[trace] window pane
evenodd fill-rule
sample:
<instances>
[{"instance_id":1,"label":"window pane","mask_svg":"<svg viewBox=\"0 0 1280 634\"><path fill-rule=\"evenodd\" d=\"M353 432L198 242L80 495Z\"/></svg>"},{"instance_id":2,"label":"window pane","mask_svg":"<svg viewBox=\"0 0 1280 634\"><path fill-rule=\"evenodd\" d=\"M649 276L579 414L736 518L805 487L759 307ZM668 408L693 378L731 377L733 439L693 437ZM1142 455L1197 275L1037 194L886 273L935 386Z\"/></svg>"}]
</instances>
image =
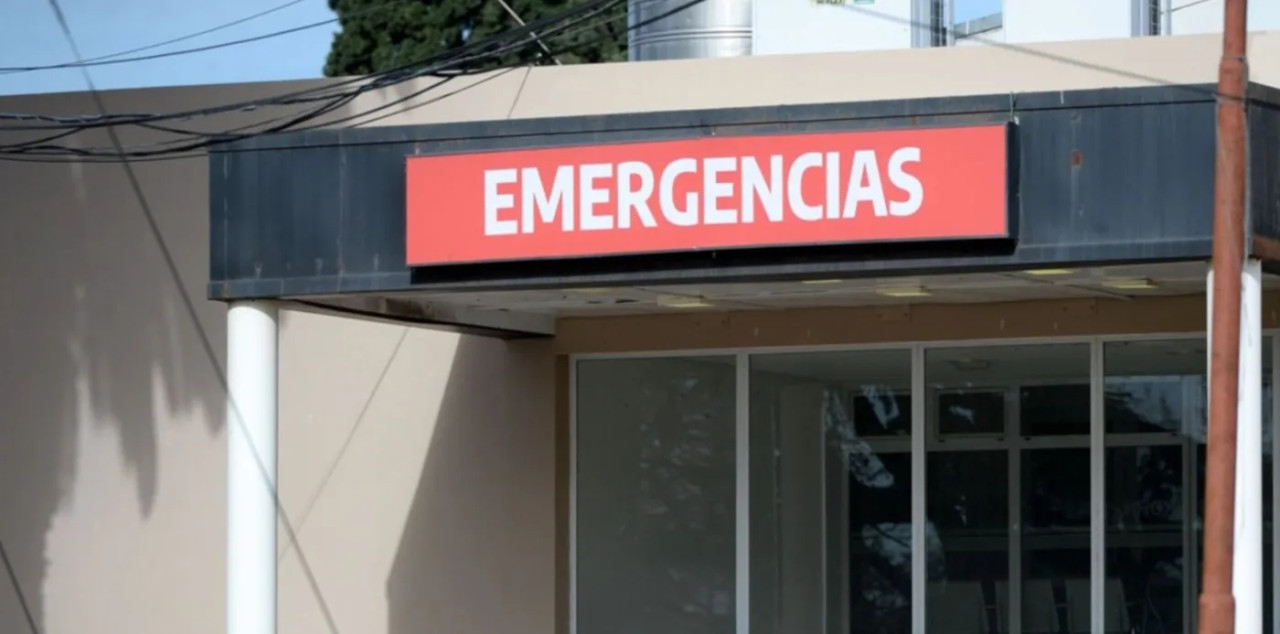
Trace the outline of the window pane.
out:
<instances>
[{"instance_id":1,"label":"window pane","mask_svg":"<svg viewBox=\"0 0 1280 634\"><path fill-rule=\"evenodd\" d=\"M1271 345L1272 337L1264 337L1263 354L1263 381L1262 402L1263 440L1262 448L1263 456L1262 488L1263 504L1263 580L1262 595L1264 632L1271 632L1274 616L1273 587L1274 579L1272 554L1273 544L1273 488L1272 471L1274 467L1272 444L1273 425L1272 414L1272 400L1274 396L1272 387L1273 359ZM1203 403L1204 410L1193 420L1196 462L1196 483L1195 546L1198 566L1203 564L1203 551L1204 499L1206 457L1207 403ZM1197 596L1201 587L1200 568L1197 568L1193 598Z\"/></svg>"},{"instance_id":2,"label":"window pane","mask_svg":"<svg viewBox=\"0 0 1280 634\"><path fill-rule=\"evenodd\" d=\"M1177 445L1108 448L1106 452L1106 615L1108 632L1128 632L1135 623L1144 632L1183 632L1186 621L1184 613L1184 561L1183 474L1182 447Z\"/></svg>"},{"instance_id":3,"label":"window pane","mask_svg":"<svg viewBox=\"0 0 1280 634\"><path fill-rule=\"evenodd\" d=\"M649 632L732 634L735 629L735 370L733 357L709 358L588 360L578 363L576 454L577 623L580 634L637 634Z\"/></svg>"},{"instance_id":4,"label":"window pane","mask_svg":"<svg viewBox=\"0 0 1280 634\"><path fill-rule=\"evenodd\" d=\"M1190 446L1188 432L1198 427L1204 416L1206 358L1203 338L1163 341L1110 342L1104 346L1106 499L1106 631L1188 632L1193 624L1195 572L1190 566L1185 544L1198 538L1187 523L1185 510L1191 503L1190 479L1184 457Z\"/></svg>"},{"instance_id":5,"label":"window pane","mask_svg":"<svg viewBox=\"0 0 1280 634\"><path fill-rule=\"evenodd\" d=\"M927 462L929 537L927 601L927 621L930 632L987 632L1008 614L1008 453L1001 451L954 451L929 453Z\"/></svg>"},{"instance_id":6,"label":"window pane","mask_svg":"<svg viewBox=\"0 0 1280 634\"><path fill-rule=\"evenodd\" d=\"M824 632L864 632L870 634L909 634L911 622L911 465L910 352L903 350L763 355L751 358L751 624L753 633Z\"/></svg>"},{"instance_id":7,"label":"window pane","mask_svg":"<svg viewBox=\"0 0 1280 634\"><path fill-rule=\"evenodd\" d=\"M1090 396L1090 353L1088 344L1067 344L994 346L975 348L939 348L926 352L926 382L929 387L927 484L929 550L927 596L927 622L930 632L1022 631L1027 632L1071 631L1080 622L1087 630L1090 607L1089 578L1090 475L1089 470Z\"/></svg>"},{"instance_id":8,"label":"window pane","mask_svg":"<svg viewBox=\"0 0 1280 634\"><path fill-rule=\"evenodd\" d=\"M1023 632L1087 632L1090 624L1090 457L1088 447L1061 449L1030 449L1022 451L1022 615Z\"/></svg>"},{"instance_id":9,"label":"window pane","mask_svg":"<svg viewBox=\"0 0 1280 634\"><path fill-rule=\"evenodd\" d=\"M1064 436L1069 435L1087 437L1090 432L1090 387L1088 381L1088 347L1080 346L1071 351L1075 358L1071 360L1081 374L1071 377L1072 382L1043 385L1026 385L1021 388L1019 418L1021 434L1028 437L1041 436Z\"/></svg>"}]
</instances>

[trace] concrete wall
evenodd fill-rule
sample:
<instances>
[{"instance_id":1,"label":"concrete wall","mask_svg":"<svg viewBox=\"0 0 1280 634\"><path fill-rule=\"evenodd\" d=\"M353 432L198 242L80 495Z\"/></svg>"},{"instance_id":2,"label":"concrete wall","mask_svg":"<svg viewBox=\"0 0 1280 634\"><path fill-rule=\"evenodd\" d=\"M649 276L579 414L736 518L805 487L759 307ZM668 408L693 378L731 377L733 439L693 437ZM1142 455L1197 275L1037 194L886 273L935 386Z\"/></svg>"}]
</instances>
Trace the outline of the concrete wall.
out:
<instances>
[{"instance_id":1,"label":"concrete wall","mask_svg":"<svg viewBox=\"0 0 1280 634\"><path fill-rule=\"evenodd\" d=\"M204 300L208 265L206 160L194 159L137 164L140 182L179 272L175 283L118 164L0 163L0 412L0 538L39 633L99 632L220 634L225 631L225 408L219 374L224 366L225 307ZM306 562L339 632L374 633L552 631L555 605L553 361L544 344L516 344L290 311L282 318L280 490L287 516L300 537L301 552L281 530L280 632L326 632L326 616L301 563ZM283 89L275 87L147 91L110 97L138 110L176 108ZM93 112L82 95L3 100L0 111ZM0 633L24 634L30 629L8 576L0 573ZM81 134L71 142L105 147L103 134ZM198 327L186 310L180 289L193 299ZM207 335L215 355L207 355L199 333ZM130 143L152 142L130 130Z\"/></svg>"},{"instance_id":2,"label":"concrete wall","mask_svg":"<svg viewBox=\"0 0 1280 634\"><path fill-rule=\"evenodd\" d=\"M207 173L203 157L137 164L141 184L179 273L174 280L118 163L0 163L0 473L0 538L38 631L49 634L104 632L224 632L225 397L218 378L225 344L224 307L203 300L207 273ZM557 544L562 544L563 462L557 461L552 344L514 344L289 312L282 322L281 492L287 516L300 536L300 551L281 538L281 632L326 632L331 617L339 632L552 632L563 619L564 570L557 568ZM448 83L429 92L426 80L364 97L330 118L357 115L352 124L388 124L1030 91L1212 81L1218 58L1216 36L1045 45L1026 49L990 47L526 69ZM105 95L112 112L166 112L297 90L306 83L123 91ZM93 101L83 94L0 99L0 111L68 115L94 113ZM1252 41L1254 79L1280 86L1280 35L1258 33ZM0 577L0 632L27 632L26 619L7 576ZM281 108L171 123L215 131L284 114ZM161 133L125 127L121 136L133 146L173 139ZM59 141L82 147L108 147L106 135L94 131ZM570 327L566 346L605 347L588 332ZM877 69L852 81L829 81L859 67ZM686 341L680 327L659 338L673 345ZM0 145L32 138L0 131ZM183 297L193 298L194 322Z\"/></svg>"},{"instance_id":3,"label":"concrete wall","mask_svg":"<svg viewBox=\"0 0 1280 634\"><path fill-rule=\"evenodd\" d=\"M1172 0L1172 34L1179 35L1206 33L1218 33L1222 31L1224 16L1224 0ZM1272 2L1251 2L1249 5L1248 26L1250 30L1272 30L1280 28L1280 4Z\"/></svg>"},{"instance_id":4,"label":"concrete wall","mask_svg":"<svg viewBox=\"0 0 1280 634\"><path fill-rule=\"evenodd\" d=\"M1006 42L1017 43L1121 38L1145 34L1145 25L1142 21L1143 13L1135 11L1136 0L1076 0L1072 2L1045 2L1041 0L1002 0Z\"/></svg>"}]
</instances>

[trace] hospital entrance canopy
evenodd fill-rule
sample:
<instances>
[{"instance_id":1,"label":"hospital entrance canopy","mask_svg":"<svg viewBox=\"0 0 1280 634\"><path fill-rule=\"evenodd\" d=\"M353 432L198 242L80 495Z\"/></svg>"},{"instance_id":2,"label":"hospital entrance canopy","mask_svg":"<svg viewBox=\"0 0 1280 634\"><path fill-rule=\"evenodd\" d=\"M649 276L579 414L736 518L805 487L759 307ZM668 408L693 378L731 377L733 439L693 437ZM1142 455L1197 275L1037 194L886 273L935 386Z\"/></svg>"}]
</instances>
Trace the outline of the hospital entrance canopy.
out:
<instances>
[{"instance_id":1,"label":"hospital entrance canopy","mask_svg":"<svg viewBox=\"0 0 1280 634\"><path fill-rule=\"evenodd\" d=\"M1056 297L1123 297L1132 291L1115 280L1145 280L1147 293L1202 293L1211 240L1214 121L1213 86L1193 85L553 118L299 132L251 138L223 146L211 156L211 299L226 301L272 298L343 312L452 327L496 336L550 336L560 317L655 313L693 309L766 310L810 306L993 301ZM1265 260L1280 253L1280 179L1280 90L1254 85L1250 105L1250 253Z\"/></svg>"}]
</instances>

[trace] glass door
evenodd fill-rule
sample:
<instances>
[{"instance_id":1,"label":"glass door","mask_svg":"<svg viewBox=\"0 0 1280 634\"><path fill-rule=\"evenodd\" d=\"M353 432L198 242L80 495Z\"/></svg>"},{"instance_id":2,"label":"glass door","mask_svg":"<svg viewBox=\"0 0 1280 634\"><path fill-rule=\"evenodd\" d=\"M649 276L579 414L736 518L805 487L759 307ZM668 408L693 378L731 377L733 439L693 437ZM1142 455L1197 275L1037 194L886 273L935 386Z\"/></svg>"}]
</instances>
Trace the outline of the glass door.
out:
<instances>
[{"instance_id":1,"label":"glass door","mask_svg":"<svg viewBox=\"0 0 1280 634\"><path fill-rule=\"evenodd\" d=\"M1090 622L1090 349L1087 343L969 348L941 348L926 351L925 379L927 384L927 548L926 623L928 632L1036 633L1089 632Z\"/></svg>"},{"instance_id":2,"label":"glass door","mask_svg":"<svg viewBox=\"0 0 1280 634\"><path fill-rule=\"evenodd\" d=\"M1104 344L1106 509L1105 562L1108 585L1108 616L1123 611L1124 624L1136 632L1192 632L1196 623L1201 569L1207 417L1206 343L1202 338L1109 342ZM1263 347L1263 480L1263 631L1273 631L1272 560L1272 351L1269 337ZM1239 447L1239 451L1258 450L1254 447ZM1119 631L1108 625L1107 631Z\"/></svg>"},{"instance_id":3,"label":"glass door","mask_svg":"<svg viewBox=\"0 0 1280 634\"><path fill-rule=\"evenodd\" d=\"M637 628L659 622L670 631L832 634L1190 634L1196 622L1203 509L1206 412L1205 343L1199 336L1186 338L910 347L684 358L592 359L577 365L574 565L579 633L616 632L620 614ZM1264 345L1263 539L1264 632L1273 632L1272 350Z\"/></svg>"},{"instance_id":4,"label":"glass door","mask_svg":"<svg viewBox=\"0 0 1280 634\"><path fill-rule=\"evenodd\" d=\"M752 633L911 634L913 621L912 529L913 469L912 352L908 349L762 355L750 358L750 509L750 597Z\"/></svg>"}]
</instances>

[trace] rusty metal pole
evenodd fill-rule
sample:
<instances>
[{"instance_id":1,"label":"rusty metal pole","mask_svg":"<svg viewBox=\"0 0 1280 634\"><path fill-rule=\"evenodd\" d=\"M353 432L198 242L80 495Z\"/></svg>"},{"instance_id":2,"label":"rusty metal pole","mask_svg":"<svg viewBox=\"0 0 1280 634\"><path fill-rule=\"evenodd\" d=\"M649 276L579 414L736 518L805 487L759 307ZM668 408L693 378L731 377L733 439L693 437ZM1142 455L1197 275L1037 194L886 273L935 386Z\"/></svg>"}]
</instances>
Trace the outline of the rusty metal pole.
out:
<instances>
[{"instance_id":1,"label":"rusty metal pole","mask_svg":"<svg viewBox=\"0 0 1280 634\"><path fill-rule=\"evenodd\" d=\"M1237 440L1237 404L1238 400L1242 270L1244 254L1246 159L1246 120L1245 103L1247 80L1246 41L1247 0L1225 0L1223 43L1217 91L1217 132L1214 191L1212 318L1209 403L1210 407L1207 444L1202 583L1198 631L1202 634L1235 634L1235 604L1232 592Z\"/></svg>"}]
</instances>

